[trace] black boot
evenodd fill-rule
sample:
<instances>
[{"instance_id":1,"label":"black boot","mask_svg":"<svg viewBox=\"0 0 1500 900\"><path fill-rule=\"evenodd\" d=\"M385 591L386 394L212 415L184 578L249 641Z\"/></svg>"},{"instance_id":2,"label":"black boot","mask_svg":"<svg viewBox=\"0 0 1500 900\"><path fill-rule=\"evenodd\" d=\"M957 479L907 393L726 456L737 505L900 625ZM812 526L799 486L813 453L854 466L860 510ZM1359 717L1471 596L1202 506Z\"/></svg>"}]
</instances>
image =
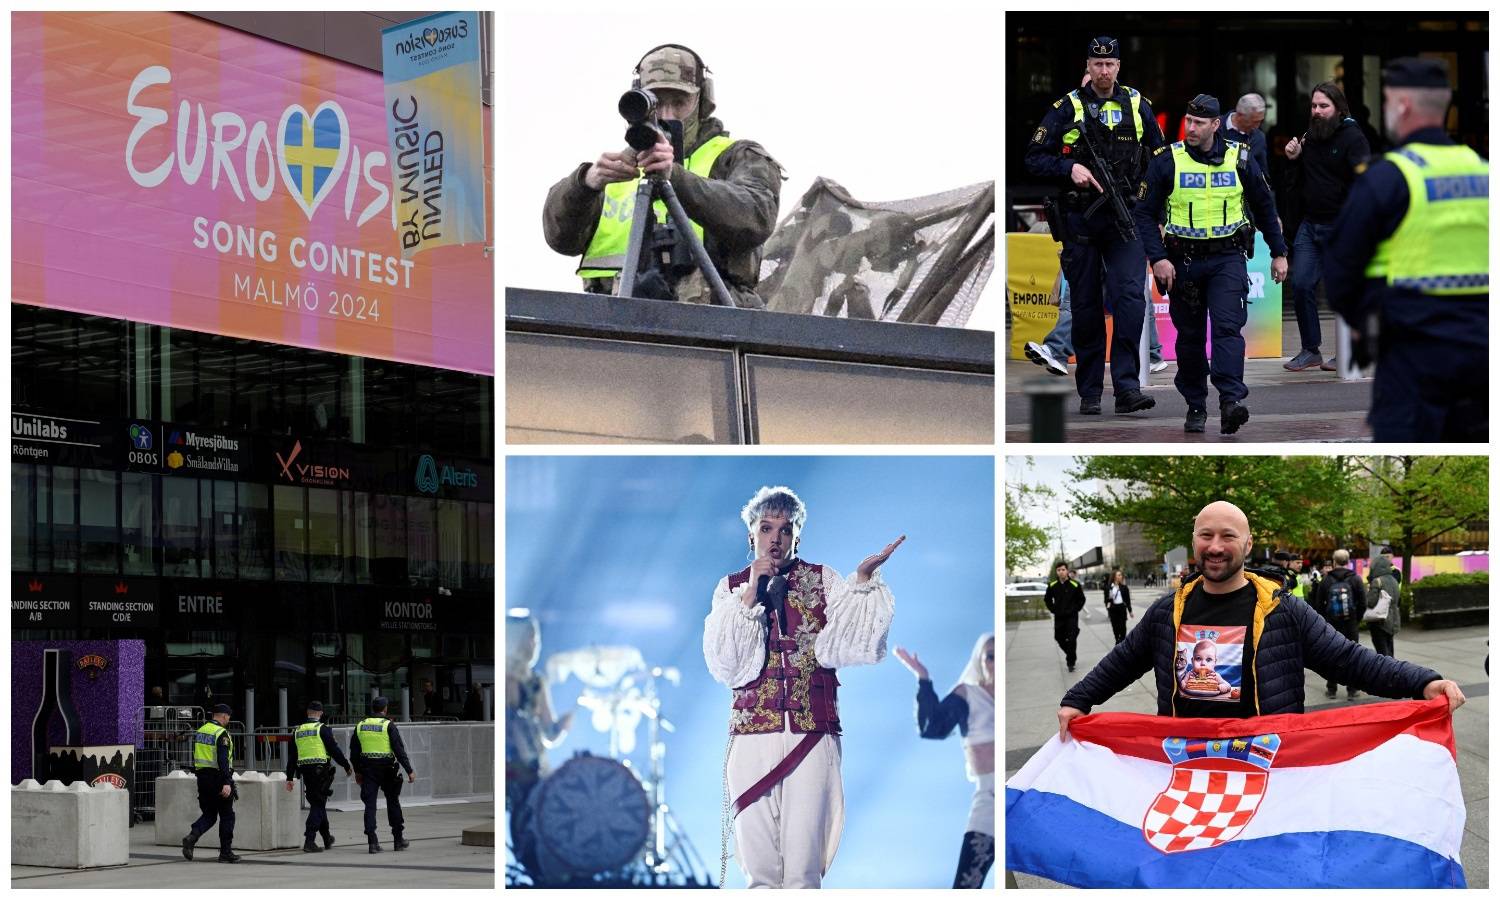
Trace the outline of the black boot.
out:
<instances>
[{"instance_id":1,"label":"black boot","mask_svg":"<svg viewBox=\"0 0 1500 900\"><path fill-rule=\"evenodd\" d=\"M335 840L330 831L324 829L321 833L324 849L330 849L334 845Z\"/></svg>"},{"instance_id":2,"label":"black boot","mask_svg":"<svg viewBox=\"0 0 1500 900\"><path fill-rule=\"evenodd\" d=\"M399 851L406 850L409 846L409 842L405 840L403 836L399 833L394 835L394 850Z\"/></svg>"},{"instance_id":3,"label":"black boot","mask_svg":"<svg viewBox=\"0 0 1500 900\"><path fill-rule=\"evenodd\" d=\"M966 832L960 854L959 862L952 887L956 889L976 889L981 888L994 861L994 837L978 832Z\"/></svg>"},{"instance_id":4,"label":"black boot","mask_svg":"<svg viewBox=\"0 0 1500 900\"><path fill-rule=\"evenodd\" d=\"M368 852L371 854L382 852L378 839L375 835L369 835L368 840L369 848Z\"/></svg>"},{"instance_id":5,"label":"black boot","mask_svg":"<svg viewBox=\"0 0 1500 900\"><path fill-rule=\"evenodd\" d=\"M323 848L317 845L312 834L307 834L302 849L306 853L312 853L323 852Z\"/></svg>"},{"instance_id":6,"label":"black boot","mask_svg":"<svg viewBox=\"0 0 1500 900\"><path fill-rule=\"evenodd\" d=\"M242 857L233 853L231 849L226 848L222 848L218 857L217 861L223 863L238 863Z\"/></svg>"},{"instance_id":7,"label":"black boot","mask_svg":"<svg viewBox=\"0 0 1500 900\"><path fill-rule=\"evenodd\" d=\"M191 831L188 835L182 839L182 851L185 858L190 861L194 859L194 847L200 836L197 832Z\"/></svg>"}]
</instances>

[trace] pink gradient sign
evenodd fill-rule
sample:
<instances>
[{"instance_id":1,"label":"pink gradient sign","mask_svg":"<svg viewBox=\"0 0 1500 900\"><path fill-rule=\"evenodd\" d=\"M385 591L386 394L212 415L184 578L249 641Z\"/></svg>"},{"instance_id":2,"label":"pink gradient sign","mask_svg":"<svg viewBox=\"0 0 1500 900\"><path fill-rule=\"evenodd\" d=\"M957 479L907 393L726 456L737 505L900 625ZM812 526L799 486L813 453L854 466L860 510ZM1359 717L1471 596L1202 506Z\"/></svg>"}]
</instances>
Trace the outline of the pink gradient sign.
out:
<instances>
[{"instance_id":1,"label":"pink gradient sign","mask_svg":"<svg viewBox=\"0 0 1500 900\"><path fill-rule=\"evenodd\" d=\"M179 13L20 13L12 16L12 300L18 302L258 340L484 374L494 374L494 294L492 265L480 243L438 248L403 261L392 199L381 75ZM486 214L492 216L491 123L485 116Z\"/></svg>"}]
</instances>

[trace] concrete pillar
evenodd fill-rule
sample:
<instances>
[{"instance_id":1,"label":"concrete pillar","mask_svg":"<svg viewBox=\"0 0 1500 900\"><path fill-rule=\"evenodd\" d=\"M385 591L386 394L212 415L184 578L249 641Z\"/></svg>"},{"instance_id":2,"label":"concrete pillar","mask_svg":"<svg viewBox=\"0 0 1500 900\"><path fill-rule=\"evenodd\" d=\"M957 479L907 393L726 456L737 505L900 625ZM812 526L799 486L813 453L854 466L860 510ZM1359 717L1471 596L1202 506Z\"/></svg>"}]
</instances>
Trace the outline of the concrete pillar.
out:
<instances>
[{"instance_id":1,"label":"concrete pillar","mask_svg":"<svg viewBox=\"0 0 1500 900\"><path fill-rule=\"evenodd\" d=\"M492 687L487 685L482 688L482 721L492 721Z\"/></svg>"},{"instance_id":2,"label":"concrete pillar","mask_svg":"<svg viewBox=\"0 0 1500 900\"><path fill-rule=\"evenodd\" d=\"M1141 389L1150 388L1150 335L1151 321L1154 316L1154 307L1151 298L1149 282L1145 288L1145 315L1142 322L1142 327L1138 345L1138 372Z\"/></svg>"},{"instance_id":3,"label":"concrete pillar","mask_svg":"<svg viewBox=\"0 0 1500 900\"><path fill-rule=\"evenodd\" d=\"M401 686L401 717L400 721L407 722L411 721L411 695L410 684Z\"/></svg>"},{"instance_id":4,"label":"concrete pillar","mask_svg":"<svg viewBox=\"0 0 1500 900\"><path fill-rule=\"evenodd\" d=\"M1359 369L1354 362L1352 350L1352 332L1342 317L1335 317L1336 350L1338 375L1341 380L1353 380L1362 377Z\"/></svg>"},{"instance_id":5,"label":"concrete pillar","mask_svg":"<svg viewBox=\"0 0 1500 900\"><path fill-rule=\"evenodd\" d=\"M278 692L278 724L284 731L289 727L288 691L285 687L279 687ZM289 745L286 741L280 744L281 750L281 768L284 769L288 761Z\"/></svg>"},{"instance_id":6,"label":"concrete pillar","mask_svg":"<svg viewBox=\"0 0 1500 900\"><path fill-rule=\"evenodd\" d=\"M256 758L255 733L255 688L245 688L245 710L243 720L247 731L245 752L246 768L254 771Z\"/></svg>"}]
</instances>

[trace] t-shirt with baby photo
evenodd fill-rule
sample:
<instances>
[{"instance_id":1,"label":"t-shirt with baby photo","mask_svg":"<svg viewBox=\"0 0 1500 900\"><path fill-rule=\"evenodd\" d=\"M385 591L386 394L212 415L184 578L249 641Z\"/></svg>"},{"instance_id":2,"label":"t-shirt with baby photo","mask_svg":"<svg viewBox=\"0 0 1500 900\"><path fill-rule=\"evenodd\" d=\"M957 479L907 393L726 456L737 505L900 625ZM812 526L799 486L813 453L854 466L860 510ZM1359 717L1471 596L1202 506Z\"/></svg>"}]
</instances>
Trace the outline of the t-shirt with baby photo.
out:
<instances>
[{"instance_id":1,"label":"t-shirt with baby photo","mask_svg":"<svg viewBox=\"0 0 1500 900\"><path fill-rule=\"evenodd\" d=\"M1181 717L1247 718L1255 715L1254 645L1250 635L1256 601L1256 591L1253 583L1226 595L1213 595L1203 592L1201 580L1188 594L1176 640L1173 681L1175 715Z\"/></svg>"}]
</instances>

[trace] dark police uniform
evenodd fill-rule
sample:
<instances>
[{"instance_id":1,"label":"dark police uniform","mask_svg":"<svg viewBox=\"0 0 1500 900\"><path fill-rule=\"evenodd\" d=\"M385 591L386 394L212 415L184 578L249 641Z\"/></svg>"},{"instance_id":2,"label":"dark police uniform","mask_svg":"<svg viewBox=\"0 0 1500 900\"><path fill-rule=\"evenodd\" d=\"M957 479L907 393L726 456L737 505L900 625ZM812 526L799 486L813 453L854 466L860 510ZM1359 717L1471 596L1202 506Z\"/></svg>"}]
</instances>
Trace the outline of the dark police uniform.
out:
<instances>
[{"instance_id":1,"label":"dark police uniform","mask_svg":"<svg viewBox=\"0 0 1500 900\"><path fill-rule=\"evenodd\" d=\"M189 860L193 859L194 845L217 821L220 844L219 862L237 863L240 857L232 852L235 817L233 805L237 796L231 765L233 741L226 728L211 719L193 734L193 760L201 815L190 827L190 833L182 841L183 854ZM229 707L221 704L213 708L214 713L230 713ZM231 786L230 797L221 796L224 785Z\"/></svg>"},{"instance_id":2,"label":"dark police uniform","mask_svg":"<svg viewBox=\"0 0 1500 900\"><path fill-rule=\"evenodd\" d=\"M1210 372L1221 403L1221 433L1233 433L1250 417L1242 402L1249 395L1243 379L1246 346L1241 331L1247 319L1248 278L1245 253L1254 233L1244 214L1247 205L1264 232L1273 257L1285 256L1287 251L1268 184L1247 145L1225 140L1219 130L1208 153L1180 141L1156 151L1147 170L1144 196L1133 212L1150 263L1169 258L1177 274L1169 294L1171 318L1177 331L1176 346L1178 369L1174 384L1189 406L1185 431L1203 431ZM1201 94L1188 106L1188 114L1202 118L1218 118L1218 102ZM1203 351L1212 319L1212 366ZM1158 232L1158 221L1166 221L1166 244Z\"/></svg>"},{"instance_id":3,"label":"dark police uniform","mask_svg":"<svg viewBox=\"0 0 1500 900\"><path fill-rule=\"evenodd\" d=\"M1114 325L1110 351L1110 369L1118 413L1151 408L1155 401L1140 392L1138 346L1144 321L1143 283L1146 267L1145 254L1139 239L1127 243L1119 234L1107 203L1086 219L1082 213L1100 197L1091 187L1079 190L1070 179L1073 164L1083 164L1102 183L1098 168L1108 164L1128 206L1133 201L1147 155L1165 142L1148 100L1137 91L1117 83L1112 97L1096 97L1091 85L1075 90L1055 102L1033 135L1024 158L1029 175L1054 180L1065 187L1059 203L1066 223L1053 222L1053 236L1063 242L1062 266L1071 294L1074 351L1077 357L1076 382L1083 412L1096 413L1103 388L1106 307L1113 312ZM1119 58L1118 41L1101 36L1090 43L1089 58ZM1087 118L1098 123L1088 132L1105 159L1096 161L1087 151L1079 133Z\"/></svg>"},{"instance_id":4,"label":"dark police uniform","mask_svg":"<svg viewBox=\"0 0 1500 900\"><path fill-rule=\"evenodd\" d=\"M1372 161L1351 186L1348 198L1333 226L1324 259L1329 305L1355 329L1367 336L1375 333L1377 363L1369 420L1375 441L1488 441L1488 162L1455 143L1438 127L1412 131L1386 157ZM1387 87L1448 87L1445 68L1436 60L1394 60L1385 72ZM1411 183L1423 186L1414 205ZM1398 255L1418 241L1416 254Z\"/></svg>"},{"instance_id":5,"label":"dark police uniform","mask_svg":"<svg viewBox=\"0 0 1500 900\"><path fill-rule=\"evenodd\" d=\"M310 808L306 821L304 851L319 852L313 840L315 834L321 834L325 847L332 847L334 840L329 825L326 809L336 772L335 763L347 772L351 771L351 766L336 742L331 728L320 719L311 717L294 729L286 774L288 778L300 778ZM322 710L320 705L309 709Z\"/></svg>"},{"instance_id":6,"label":"dark police uniform","mask_svg":"<svg viewBox=\"0 0 1500 900\"><path fill-rule=\"evenodd\" d=\"M379 850L376 827L377 802L379 794L384 793L387 803L388 821L393 833L396 850L407 847L403 837L404 821L399 800L403 782L401 770L409 774L413 772L399 732L394 723L378 711L356 725L351 735L350 756L356 769L362 777L361 798L364 805L364 827L372 853Z\"/></svg>"}]
</instances>

